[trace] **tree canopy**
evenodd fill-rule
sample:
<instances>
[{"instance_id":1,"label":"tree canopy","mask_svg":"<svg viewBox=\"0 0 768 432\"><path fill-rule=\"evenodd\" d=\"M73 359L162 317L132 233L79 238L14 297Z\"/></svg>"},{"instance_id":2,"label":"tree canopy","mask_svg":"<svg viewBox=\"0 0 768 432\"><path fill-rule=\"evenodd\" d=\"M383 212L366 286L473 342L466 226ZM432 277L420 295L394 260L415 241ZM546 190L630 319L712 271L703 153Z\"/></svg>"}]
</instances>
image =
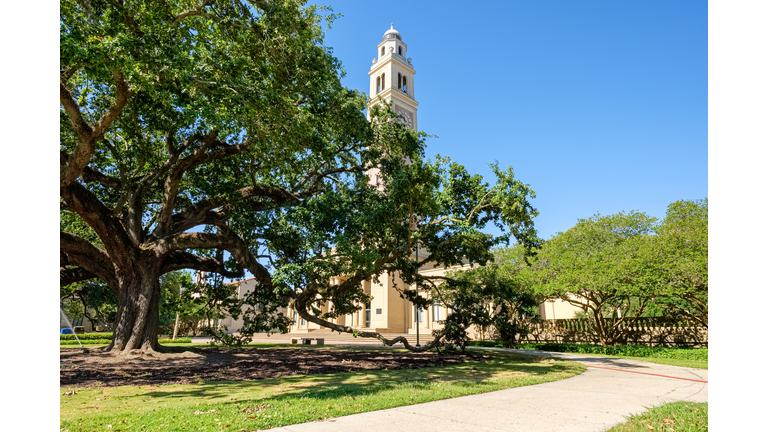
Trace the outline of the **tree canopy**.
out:
<instances>
[{"instance_id":1,"label":"tree canopy","mask_svg":"<svg viewBox=\"0 0 768 432\"><path fill-rule=\"evenodd\" d=\"M588 219L581 219L574 227L551 238L534 251L530 267L516 273L515 277L524 290L528 289L541 300L560 299L581 308L591 322L595 334L603 344L610 345L621 337L623 330L642 316L664 316L693 319L706 328L708 313L708 262L707 199L693 201L681 200L669 205L665 218L661 221L637 211L604 216L598 214ZM503 255L497 256L500 263L520 261ZM503 249L508 255L511 249Z\"/></svg>"},{"instance_id":2,"label":"tree canopy","mask_svg":"<svg viewBox=\"0 0 768 432\"><path fill-rule=\"evenodd\" d=\"M644 262L640 259L640 253L653 230L656 219L639 212L630 212L606 216L596 215L588 219L582 219L572 228L545 242L536 255L535 262L529 273L536 292L546 298L558 298L580 307L592 320L596 334L604 345L611 345L620 334L620 326L640 315L650 300L645 294L649 286L643 272Z\"/></svg>"},{"instance_id":3,"label":"tree canopy","mask_svg":"<svg viewBox=\"0 0 768 432\"><path fill-rule=\"evenodd\" d=\"M648 269L655 286L653 297L654 302L670 314L691 318L704 327L708 327L708 199L699 200L680 200L669 205L664 219L657 229L658 236L649 244L644 252L644 258L648 263Z\"/></svg>"},{"instance_id":4,"label":"tree canopy","mask_svg":"<svg viewBox=\"0 0 768 432\"><path fill-rule=\"evenodd\" d=\"M512 237L530 246L535 240L530 188L514 178L513 170L494 166L495 186L448 159L424 160L424 135L407 129L387 106L373 107L369 120L365 119L366 95L341 86L341 65L323 44L322 23L336 18L329 10L293 1L204 1L126 2L118 0L62 1L60 11L60 129L61 285L97 278L107 284L118 300L111 350L127 352L134 349L157 350L161 275L183 269L204 271L230 278L242 277L246 270L256 278L256 289L246 302L262 307L251 312L247 332L287 328L289 320L278 312L292 300L303 318L334 328L316 309L317 302L331 302L334 314L350 313L366 298L359 282L396 271L410 284L420 278L412 254L418 243L430 253L420 261L450 265L465 262L483 263L491 258L490 248ZM481 231L490 222L506 229L499 237ZM379 184L373 184L367 172L379 169ZM331 276L345 276L341 284L331 284Z\"/></svg>"}]
</instances>

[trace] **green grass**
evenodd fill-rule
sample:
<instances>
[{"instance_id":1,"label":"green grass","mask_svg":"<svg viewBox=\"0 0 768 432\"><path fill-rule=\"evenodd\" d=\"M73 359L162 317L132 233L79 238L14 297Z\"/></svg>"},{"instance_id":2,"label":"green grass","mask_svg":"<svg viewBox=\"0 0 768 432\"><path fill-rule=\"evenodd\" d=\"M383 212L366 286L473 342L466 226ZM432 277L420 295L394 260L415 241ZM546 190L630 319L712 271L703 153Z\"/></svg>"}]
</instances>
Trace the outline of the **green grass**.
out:
<instances>
[{"instance_id":1,"label":"green grass","mask_svg":"<svg viewBox=\"0 0 768 432\"><path fill-rule=\"evenodd\" d=\"M191 385L137 386L74 388L75 395L63 395L71 388L60 388L61 431L171 430L188 431L218 431L225 427L235 431L263 429L376 410L559 380L583 373L585 366L571 362L546 360L524 356L493 353L491 360L471 360L461 364L418 369L292 376L254 381L225 381L203 382Z\"/></svg>"},{"instance_id":2,"label":"green grass","mask_svg":"<svg viewBox=\"0 0 768 432\"><path fill-rule=\"evenodd\" d=\"M590 354L582 354L585 355L590 355L594 356L618 358L643 361L652 363L676 366L703 369L708 369L708 360L680 359L661 358L653 357L644 357L622 356L612 355Z\"/></svg>"},{"instance_id":3,"label":"green grass","mask_svg":"<svg viewBox=\"0 0 768 432\"><path fill-rule=\"evenodd\" d=\"M524 349L532 349L555 352L578 353L576 354L637 360L653 363L685 367L708 369L708 348L678 348L634 346L633 345L604 347L596 345L582 344L547 343L545 344L522 344L517 348Z\"/></svg>"},{"instance_id":4,"label":"green grass","mask_svg":"<svg viewBox=\"0 0 768 432\"><path fill-rule=\"evenodd\" d=\"M708 431L708 403L675 402L651 408L650 410L640 414L628 417L628 422L623 424L618 425L607 432L627 432L670 431L683 432Z\"/></svg>"}]
</instances>

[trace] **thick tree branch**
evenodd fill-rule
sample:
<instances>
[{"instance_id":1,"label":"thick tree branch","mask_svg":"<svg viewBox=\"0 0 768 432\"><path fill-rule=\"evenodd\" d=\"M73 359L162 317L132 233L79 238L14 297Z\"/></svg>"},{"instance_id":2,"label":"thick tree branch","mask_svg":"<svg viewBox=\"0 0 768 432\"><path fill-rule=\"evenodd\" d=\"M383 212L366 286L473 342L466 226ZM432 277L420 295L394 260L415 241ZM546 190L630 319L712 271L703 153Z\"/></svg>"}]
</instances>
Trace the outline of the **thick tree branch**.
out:
<instances>
[{"instance_id":1,"label":"thick tree branch","mask_svg":"<svg viewBox=\"0 0 768 432\"><path fill-rule=\"evenodd\" d=\"M77 134L79 141L88 141L91 137L93 129L87 123L82 116L80 109L71 92L67 87L65 82L62 78L60 81L60 102L68 116L76 134Z\"/></svg>"},{"instance_id":2,"label":"thick tree branch","mask_svg":"<svg viewBox=\"0 0 768 432\"><path fill-rule=\"evenodd\" d=\"M77 182L73 182L69 186L60 188L60 196L66 203L69 210L75 213L89 226L95 231L104 245L107 253L118 268L128 268L131 264L130 252L132 243L122 224L102 202L91 192Z\"/></svg>"},{"instance_id":3,"label":"thick tree branch","mask_svg":"<svg viewBox=\"0 0 768 432\"><path fill-rule=\"evenodd\" d=\"M210 0L204 0L201 4L193 8L183 12L174 18L173 22L174 26L179 24L186 18L192 16L203 16L207 17L211 15L204 13L203 9L211 4L213 2Z\"/></svg>"},{"instance_id":4,"label":"thick tree branch","mask_svg":"<svg viewBox=\"0 0 768 432\"><path fill-rule=\"evenodd\" d=\"M219 231L215 233L182 233L148 243L143 247L155 249L160 255L167 255L177 251L188 249L220 249L228 251L238 264L253 274L265 289L272 290L272 278L268 270L253 257L247 244L238 236L224 227L219 227Z\"/></svg>"},{"instance_id":5,"label":"thick tree branch","mask_svg":"<svg viewBox=\"0 0 768 432\"><path fill-rule=\"evenodd\" d=\"M214 209L224 207L229 201L224 197L212 197L201 200L182 211L171 216L170 227L163 230L157 227L151 237L156 238L162 233L167 234L180 233L199 225L208 225L223 226L227 216L226 211L214 211ZM280 188L260 185L244 187L236 192L244 199L261 197L268 198L277 206L290 202L297 205L301 200L298 196ZM257 205L254 210L258 211L266 209L268 205Z\"/></svg>"},{"instance_id":6,"label":"thick tree branch","mask_svg":"<svg viewBox=\"0 0 768 432\"><path fill-rule=\"evenodd\" d=\"M310 194L317 190L322 181L329 176L336 174L347 172L363 171L369 168L362 165L357 165L353 166L329 169L321 172L315 171L307 174L297 186L297 190L303 188L305 184L311 182L310 186L303 192L299 193L299 195L305 195Z\"/></svg>"},{"instance_id":7,"label":"thick tree branch","mask_svg":"<svg viewBox=\"0 0 768 432\"><path fill-rule=\"evenodd\" d=\"M64 81L60 81L60 102L64 108L78 137L78 143L67 164L62 169L60 179L60 187L66 187L81 175L84 169L88 164L98 141L106 130L122 112L131 94L128 84L120 71L115 70L112 74L116 85L116 97L109 109L92 127L86 123L72 94L66 86Z\"/></svg>"},{"instance_id":8,"label":"thick tree branch","mask_svg":"<svg viewBox=\"0 0 768 432\"><path fill-rule=\"evenodd\" d=\"M60 267L60 286L64 286L66 285L91 279L95 279L99 277L98 276L80 267Z\"/></svg>"},{"instance_id":9,"label":"thick tree branch","mask_svg":"<svg viewBox=\"0 0 768 432\"><path fill-rule=\"evenodd\" d=\"M164 186L164 191L160 215L158 219L158 224L152 236L161 236L169 234L176 200L178 195L178 191L179 185L184 174L191 169L202 164L234 155L246 150L251 144L250 139L235 145L227 145L216 139L218 131L213 131L203 138L203 144L189 156L179 161L172 168ZM207 151L215 145L224 146L212 151Z\"/></svg>"},{"instance_id":10,"label":"thick tree branch","mask_svg":"<svg viewBox=\"0 0 768 432\"><path fill-rule=\"evenodd\" d=\"M122 182L117 178L106 175L88 166L83 169L82 176L83 181L87 183L92 182L97 182L106 187L118 190L122 189ZM60 150L60 161L61 165L65 165L69 162L70 155L63 150Z\"/></svg>"},{"instance_id":11,"label":"thick tree branch","mask_svg":"<svg viewBox=\"0 0 768 432\"><path fill-rule=\"evenodd\" d=\"M74 234L66 232L60 232L60 249L66 256L66 264L70 264L79 267L101 279L109 285L113 290L117 291L118 285L115 269L107 253L96 247L86 240Z\"/></svg>"},{"instance_id":12,"label":"thick tree branch","mask_svg":"<svg viewBox=\"0 0 768 432\"><path fill-rule=\"evenodd\" d=\"M210 257L200 257L187 252L178 251L174 251L166 257L161 268L161 274L183 269L191 269L219 274L227 278L242 278L245 272L240 268L234 271L228 270L220 260Z\"/></svg>"}]
</instances>

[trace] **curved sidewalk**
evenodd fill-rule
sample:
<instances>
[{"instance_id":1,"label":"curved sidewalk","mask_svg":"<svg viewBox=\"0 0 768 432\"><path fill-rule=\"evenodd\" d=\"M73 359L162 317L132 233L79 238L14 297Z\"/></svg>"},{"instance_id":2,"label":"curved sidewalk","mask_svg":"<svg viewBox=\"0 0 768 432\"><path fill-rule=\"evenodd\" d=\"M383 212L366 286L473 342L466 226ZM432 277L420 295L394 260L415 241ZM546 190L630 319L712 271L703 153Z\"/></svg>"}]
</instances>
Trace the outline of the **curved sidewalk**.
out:
<instances>
[{"instance_id":1,"label":"curved sidewalk","mask_svg":"<svg viewBox=\"0 0 768 432\"><path fill-rule=\"evenodd\" d=\"M661 365L633 360L527 350L495 349L496 350L578 361L589 367L584 373L575 377L554 382L449 399L341 417L326 421L306 423L271 429L276 432L357 432L365 430L402 432L406 430L417 430L421 432L469 431L592 432L604 431L626 420L626 416L644 411L648 407L676 401L708 402L708 382L708 370Z\"/></svg>"}]
</instances>

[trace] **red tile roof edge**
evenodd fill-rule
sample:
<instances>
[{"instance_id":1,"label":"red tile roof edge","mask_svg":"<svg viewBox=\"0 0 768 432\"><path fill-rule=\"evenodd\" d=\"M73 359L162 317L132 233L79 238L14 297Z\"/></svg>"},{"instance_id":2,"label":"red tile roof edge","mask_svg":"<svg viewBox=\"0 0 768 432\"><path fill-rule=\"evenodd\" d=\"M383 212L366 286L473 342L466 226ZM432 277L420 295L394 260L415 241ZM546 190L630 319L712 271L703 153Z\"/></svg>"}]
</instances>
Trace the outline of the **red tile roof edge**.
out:
<instances>
[{"instance_id":1,"label":"red tile roof edge","mask_svg":"<svg viewBox=\"0 0 768 432\"><path fill-rule=\"evenodd\" d=\"M240 280L229 282L224 285L240 284L238 283L240 283L254 279L255 279L255 277L251 277L251 278Z\"/></svg>"}]
</instances>

